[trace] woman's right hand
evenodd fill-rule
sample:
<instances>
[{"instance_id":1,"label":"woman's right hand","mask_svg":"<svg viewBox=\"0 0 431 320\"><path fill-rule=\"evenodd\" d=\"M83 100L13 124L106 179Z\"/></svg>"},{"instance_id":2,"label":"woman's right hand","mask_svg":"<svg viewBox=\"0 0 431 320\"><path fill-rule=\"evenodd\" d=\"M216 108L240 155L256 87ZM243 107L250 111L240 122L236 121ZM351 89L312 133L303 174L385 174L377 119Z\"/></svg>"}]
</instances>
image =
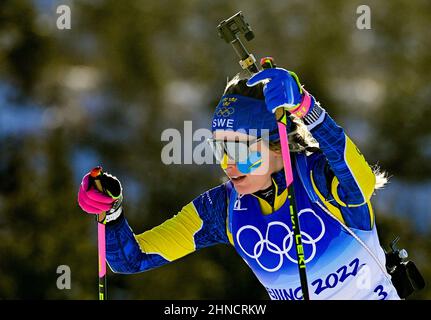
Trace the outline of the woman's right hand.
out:
<instances>
[{"instance_id":1,"label":"woman's right hand","mask_svg":"<svg viewBox=\"0 0 431 320\"><path fill-rule=\"evenodd\" d=\"M106 192L107 193L98 191L91 177L89 171L83 178L78 193L78 201L79 205L86 213L93 214L99 214L106 211L107 217L107 221L115 220L121 213L122 195L122 187L120 182L116 177L104 172L99 179Z\"/></svg>"}]
</instances>

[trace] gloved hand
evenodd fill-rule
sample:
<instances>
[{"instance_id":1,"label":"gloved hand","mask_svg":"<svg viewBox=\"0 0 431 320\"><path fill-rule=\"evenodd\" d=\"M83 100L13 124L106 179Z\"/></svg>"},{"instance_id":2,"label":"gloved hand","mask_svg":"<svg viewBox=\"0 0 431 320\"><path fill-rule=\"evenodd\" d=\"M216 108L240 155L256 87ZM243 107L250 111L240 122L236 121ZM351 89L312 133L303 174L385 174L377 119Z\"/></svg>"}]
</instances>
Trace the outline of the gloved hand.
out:
<instances>
[{"instance_id":1,"label":"gloved hand","mask_svg":"<svg viewBox=\"0 0 431 320\"><path fill-rule=\"evenodd\" d=\"M104 211L106 212L106 222L112 221L118 218L122 212L122 187L120 182L116 177L104 172L99 178L105 192L98 191L89 172L83 178L78 193L78 202L80 207L86 212L90 214L99 214Z\"/></svg>"},{"instance_id":2,"label":"gloved hand","mask_svg":"<svg viewBox=\"0 0 431 320\"><path fill-rule=\"evenodd\" d=\"M290 113L295 115L300 118L306 116L310 108L314 102L314 98L305 91L301 86L298 77L294 72L288 71L282 68L268 68L270 69L265 69L252 76L247 82L247 86L253 86L264 81L264 89L265 101L269 112L274 113L277 108L282 107L286 108Z\"/></svg>"}]
</instances>

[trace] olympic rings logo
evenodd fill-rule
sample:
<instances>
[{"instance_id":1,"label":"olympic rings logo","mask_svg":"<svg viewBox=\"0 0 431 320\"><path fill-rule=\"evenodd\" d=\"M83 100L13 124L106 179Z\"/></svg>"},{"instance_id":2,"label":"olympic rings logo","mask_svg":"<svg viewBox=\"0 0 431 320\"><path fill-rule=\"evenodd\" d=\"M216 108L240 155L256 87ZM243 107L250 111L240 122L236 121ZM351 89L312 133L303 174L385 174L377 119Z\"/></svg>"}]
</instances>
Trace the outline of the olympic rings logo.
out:
<instances>
[{"instance_id":1,"label":"olympic rings logo","mask_svg":"<svg viewBox=\"0 0 431 320\"><path fill-rule=\"evenodd\" d=\"M231 107L221 107L223 108L219 108L216 113L217 116L221 116L226 117L232 115L234 113L234 109Z\"/></svg>"},{"instance_id":2,"label":"olympic rings logo","mask_svg":"<svg viewBox=\"0 0 431 320\"><path fill-rule=\"evenodd\" d=\"M276 272L281 268L284 262L284 257L297 264L297 260L290 256L289 252L294 244L294 235L292 230L284 223L280 221L274 221L269 223L264 237L258 228L251 225L246 225L241 227L236 234L236 239L239 246L244 253L249 257L255 260L261 268L268 272ZM325 225L322 219L311 209L304 209L299 212L298 217L299 217L304 213L308 212L316 217L321 229L319 235L315 238L303 231L301 231L302 241L303 244L311 245L312 251L309 257L305 259L305 263L310 262L315 257L317 249L317 243L321 240L325 233ZM246 230L254 231L257 235L259 240L252 247L252 252L247 252L240 241L241 233ZM261 257L265 249L270 252L278 256L278 262L276 266L271 268L262 264L259 258ZM269 240L270 234L274 227L274 226L278 226L285 230L286 234L281 244L275 244Z\"/></svg>"}]
</instances>

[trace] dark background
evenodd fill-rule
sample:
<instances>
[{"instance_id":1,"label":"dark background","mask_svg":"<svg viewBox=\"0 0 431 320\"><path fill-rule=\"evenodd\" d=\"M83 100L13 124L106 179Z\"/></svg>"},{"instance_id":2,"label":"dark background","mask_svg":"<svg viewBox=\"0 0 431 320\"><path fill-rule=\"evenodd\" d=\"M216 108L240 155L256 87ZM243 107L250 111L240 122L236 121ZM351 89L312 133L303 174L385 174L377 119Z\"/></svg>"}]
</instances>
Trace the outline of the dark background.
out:
<instances>
[{"instance_id":1,"label":"dark background","mask_svg":"<svg viewBox=\"0 0 431 320\"><path fill-rule=\"evenodd\" d=\"M431 70L430 53L431 5L428 0L356 1L211 1L207 0L145 1L85 0L59 1L1 0L0 8L0 299L97 299L97 255L96 226L93 219L82 212L75 201L81 177L97 164L120 178L124 188L126 214L136 234L152 228L178 212L182 206L204 191L220 183L223 174L217 165L163 165L160 155L162 149L161 132L169 127L183 131L183 121L192 120L194 129L209 128L212 111L216 105L227 80L241 70L231 47L218 38L216 28L219 22L242 10L257 37L247 45L256 57L273 55L279 66L295 71L305 85L356 143L371 164L378 164L391 175L390 184L373 197L381 243L385 246L397 235L428 281L431 277L430 225L431 161ZM222 245L202 250L164 267L137 275L115 275L108 272L108 291L110 299L228 299L241 298L268 299L266 291L231 247ZM65 3L72 8L71 30L58 30L56 7ZM371 7L371 30L356 29L357 7L365 3ZM57 290L58 265L69 265L72 273L72 290ZM429 286L412 299L431 299L431 290Z\"/></svg>"}]
</instances>

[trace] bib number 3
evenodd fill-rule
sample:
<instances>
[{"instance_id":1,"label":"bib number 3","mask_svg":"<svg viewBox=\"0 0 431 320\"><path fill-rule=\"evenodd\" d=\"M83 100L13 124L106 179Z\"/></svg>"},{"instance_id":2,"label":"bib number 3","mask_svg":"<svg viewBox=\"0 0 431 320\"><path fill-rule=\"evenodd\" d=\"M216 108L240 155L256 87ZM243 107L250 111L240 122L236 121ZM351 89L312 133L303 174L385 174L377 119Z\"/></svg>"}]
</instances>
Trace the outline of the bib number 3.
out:
<instances>
[{"instance_id":1,"label":"bib number 3","mask_svg":"<svg viewBox=\"0 0 431 320\"><path fill-rule=\"evenodd\" d=\"M387 298L388 294L385 290L384 292L384 287L381 285L377 286L374 290L375 294L376 292L379 298L379 300L385 300Z\"/></svg>"}]
</instances>

